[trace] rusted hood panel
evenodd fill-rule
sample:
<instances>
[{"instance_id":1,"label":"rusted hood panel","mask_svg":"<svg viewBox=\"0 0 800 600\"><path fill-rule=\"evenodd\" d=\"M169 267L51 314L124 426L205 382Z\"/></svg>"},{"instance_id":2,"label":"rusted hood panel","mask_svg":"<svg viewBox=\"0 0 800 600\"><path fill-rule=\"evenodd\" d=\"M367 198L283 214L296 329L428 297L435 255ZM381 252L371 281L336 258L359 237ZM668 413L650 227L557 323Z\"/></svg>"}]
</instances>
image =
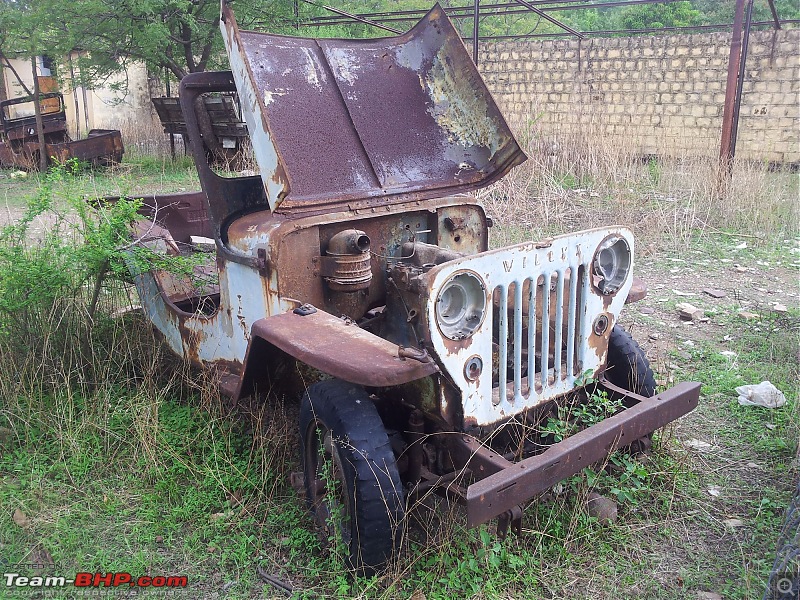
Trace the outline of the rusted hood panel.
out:
<instances>
[{"instance_id":1,"label":"rusted hood panel","mask_svg":"<svg viewBox=\"0 0 800 600\"><path fill-rule=\"evenodd\" d=\"M368 332L354 324L319 310L315 313L303 316L290 312L258 320L252 326L251 337L263 339L304 363L323 372L352 383L372 387L389 387L416 380L435 373L439 370L432 361L423 363L410 359L401 359L398 354L398 346Z\"/></svg>"},{"instance_id":2,"label":"rusted hood panel","mask_svg":"<svg viewBox=\"0 0 800 600\"><path fill-rule=\"evenodd\" d=\"M371 206L469 191L495 181L525 158L450 21L438 4L412 29L399 37L367 40L319 40L288 37L238 30L230 8L223 2L222 28L236 84L271 208L285 211L332 205Z\"/></svg>"}]
</instances>

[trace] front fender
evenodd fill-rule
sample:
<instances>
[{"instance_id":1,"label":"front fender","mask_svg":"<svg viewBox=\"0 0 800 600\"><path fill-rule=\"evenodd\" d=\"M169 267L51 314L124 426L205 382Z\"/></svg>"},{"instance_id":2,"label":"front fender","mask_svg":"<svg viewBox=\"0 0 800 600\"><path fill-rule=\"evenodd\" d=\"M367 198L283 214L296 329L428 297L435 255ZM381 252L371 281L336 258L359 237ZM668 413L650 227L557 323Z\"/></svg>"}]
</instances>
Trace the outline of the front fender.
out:
<instances>
[{"instance_id":1,"label":"front fender","mask_svg":"<svg viewBox=\"0 0 800 600\"><path fill-rule=\"evenodd\" d=\"M241 381L235 397L240 398L251 394L268 379L268 365L286 355L326 374L348 382L367 387L392 387L420 379L438 372L438 368L432 360L424 362L400 356L398 346L359 327L350 320L341 319L319 310L309 314L290 312L261 319L253 323Z\"/></svg>"}]
</instances>

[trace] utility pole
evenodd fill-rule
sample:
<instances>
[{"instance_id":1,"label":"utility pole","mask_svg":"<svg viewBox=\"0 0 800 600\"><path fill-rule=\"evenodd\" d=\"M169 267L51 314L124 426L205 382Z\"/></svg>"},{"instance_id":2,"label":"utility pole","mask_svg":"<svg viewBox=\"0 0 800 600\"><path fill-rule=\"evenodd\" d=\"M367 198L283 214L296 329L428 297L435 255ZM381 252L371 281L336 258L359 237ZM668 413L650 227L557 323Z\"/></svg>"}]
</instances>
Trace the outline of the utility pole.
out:
<instances>
[{"instance_id":1,"label":"utility pole","mask_svg":"<svg viewBox=\"0 0 800 600\"><path fill-rule=\"evenodd\" d=\"M741 83L739 76L742 55L742 35L745 7L745 0L737 0L736 4L729 58L725 99L723 109L723 117L717 183L717 195L722 197L726 194L732 171L734 152L734 119L736 115L736 100Z\"/></svg>"}]
</instances>

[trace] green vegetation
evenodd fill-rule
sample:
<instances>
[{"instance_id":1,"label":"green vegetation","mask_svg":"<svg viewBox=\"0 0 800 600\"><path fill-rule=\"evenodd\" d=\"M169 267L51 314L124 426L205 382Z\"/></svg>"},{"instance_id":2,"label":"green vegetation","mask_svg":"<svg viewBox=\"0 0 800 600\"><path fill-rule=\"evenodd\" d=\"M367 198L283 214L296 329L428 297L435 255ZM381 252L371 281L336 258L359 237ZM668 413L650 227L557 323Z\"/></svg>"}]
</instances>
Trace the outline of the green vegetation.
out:
<instances>
[{"instance_id":1,"label":"green vegetation","mask_svg":"<svg viewBox=\"0 0 800 600\"><path fill-rule=\"evenodd\" d=\"M200 185L192 159L184 156L172 161L166 158L148 156L129 151L123 163L107 169L95 171L82 171L67 179L33 171L25 172L14 169L0 169L0 211L9 211L12 217L1 221L15 220L25 208L29 197L39 194L41 187L47 185L52 195L53 209L60 210L67 208L67 196L78 199L108 196L125 196L136 197L141 194L168 193L199 189Z\"/></svg>"},{"instance_id":2,"label":"green vegetation","mask_svg":"<svg viewBox=\"0 0 800 600\"><path fill-rule=\"evenodd\" d=\"M593 425L617 413L623 409L622 401L610 398L605 390L594 390L584 402L568 403L558 407L556 417L549 417L541 431L542 437L554 443L559 442L583 428ZM581 385L591 385L594 381L588 376Z\"/></svg>"},{"instance_id":3,"label":"green vegetation","mask_svg":"<svg viewBox=\"0 0 800 600\"><path fill-rule=\"evenodd\" d=\"M153 73L167 73L178 81L189 73L214 69L224 54L219 28L219 2L215 0L176 1L172 0L147 0L136 2L109 2L105 0L19 0L0 3L0 56L28 58L43 54L57 59L71 55L80 85L91 88L125 72L129 62L144 62ZM252 28L255 24L279 33L289 26L290 7L287 3L270 0L252 0L246 3L236 3L236 17L244 28ZM128 83L123 76L114 85L123 89Z\"/></svg>"},{"instance_id":4,"label":"green vegetation","mask_svg":"<svg viewBox=\"0 0 800 600\"><path fill-rule=\"evenodd\" d=\"M684 0L676 2L643 6L627 5L552 11L550 15L578 31L602 31L727 24L732 23L735 3L715 0ZM491 36L563 33L562 29L531 12L525 12L521 6L499 15L482 15L480 22L480 36ZM367 15L385 11L414 10L427 11L433 3L419 0L385 0L367 3L344 0L337 3L334 7L350 13ZM387 34L383 30L366 24L351 23L303 28L302 35L325 37L378 37ZM793 0L774 0L780 19L800 19L800 6ZM301 22L313 17L330 17L334 15L319 6L309 3L301 3L299 14ZM766 2L756 2L754 6L754 21L770 21L773 17ZM454 19L456 26L464 37L471 37L473 25L471 16L468 11L463 18ZM377 16L374 21L403 30L411 26L414 21L390 21ZM473 6L468 2L450 0L441 4L454 7Z\"/></svg>"}]
</instances>

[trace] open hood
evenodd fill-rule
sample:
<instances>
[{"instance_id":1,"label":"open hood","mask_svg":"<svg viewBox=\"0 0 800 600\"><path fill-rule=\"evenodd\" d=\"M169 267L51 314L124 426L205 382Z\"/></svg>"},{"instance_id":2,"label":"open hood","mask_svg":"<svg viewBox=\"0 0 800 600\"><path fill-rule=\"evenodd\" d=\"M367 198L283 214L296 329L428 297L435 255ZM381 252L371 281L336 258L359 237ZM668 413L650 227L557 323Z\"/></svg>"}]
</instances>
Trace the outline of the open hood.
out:
<instances>
[{"instance_id":1,"label":"open hood","mask_svg":"<svg viewBox=\"0 0 800 600\"><path fill-rule=\"evenodd\" d=\"M239 30L229 5L223 0L221 26L234 78L270 208L279 212L307 211L325 212L343 207L366 208L437 197L473 190L496 180L526 159L450 20L438 3L411 31L397 37L365 40L308 39Z\"/></svg>"}]
</instances>

